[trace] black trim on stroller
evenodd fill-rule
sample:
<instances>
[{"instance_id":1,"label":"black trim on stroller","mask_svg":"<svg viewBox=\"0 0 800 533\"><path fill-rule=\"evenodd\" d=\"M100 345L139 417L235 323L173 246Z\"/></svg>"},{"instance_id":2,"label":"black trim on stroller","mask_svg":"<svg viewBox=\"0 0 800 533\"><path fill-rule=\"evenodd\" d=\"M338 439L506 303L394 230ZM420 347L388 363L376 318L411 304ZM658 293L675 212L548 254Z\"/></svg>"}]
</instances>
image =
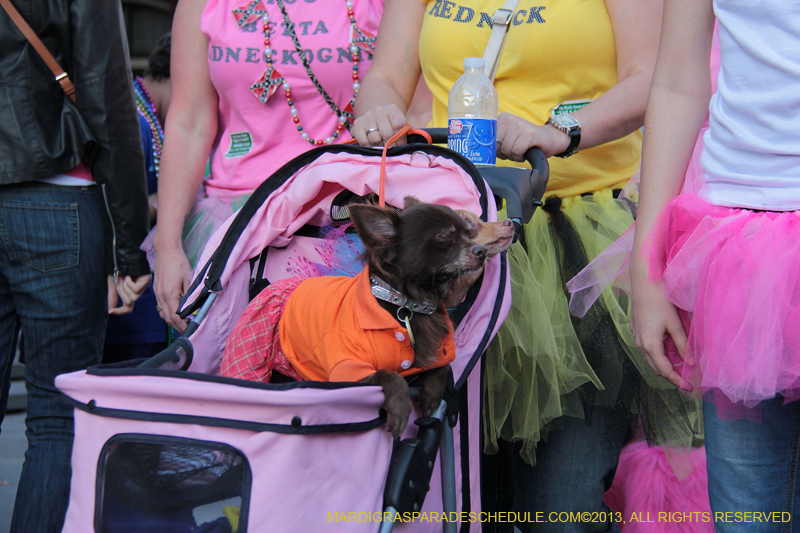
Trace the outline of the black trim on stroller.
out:
<instances>
[{"instance_id":1,"label":"black trim on stroller","mask_svg":"<svg viewBox=\"0 0 800 533\"><path fill-rule=\"evenodd\" d=\"M460 443L460 452L462 480L462 513L466 512L468 516L471 511L471 499L469 459L469 435L468 396L466 388L460 388L459 411L459 418L461 422L459 435ZM463 521L461 527L461 532L466 533L470 530L470 525L468 521Z\"/></svg>"},{"instance_id":2,"label":"black trim on stroller","mask_svg":"<svg viewBox=\"0 0 800 533\"><path fill-rule=\"evenodd\" d=\"M239 387L252 388L268 390L289 390L302 388L312 389L332 390L357 387L370 387L375 385L356 382L326 382L302 381L283 383L267 383L250 381L233 378L193 372L183 372L176 374L174 370L168 370L153 368L131 367L111 367L103 365L89 368L86 373L90 375L101 376L158 376L177 379L183 379L206 382L227 384Z\"/></svg>"},{"instance_id":3,"label":"black trim on stroller","mask_svg":"<svg viewBox=\"0 0 800 533\"><path fill-rule=\"evenodd\" d=\"M346 433L368 431L386 423L385 414L369 421L340 424L309 425L303 426L300 417L295 416L290 425L255 422L200 416L158 413L98 407L95 400L91 400L87 403L77 401L68 396L64 396L64 400L75 408L93 415L102 416L113 418L167 423L190 424L237 429L259 432L269 432L282 434L303 435L313 435L331 433Z\"/></svg>"},{"instance_id":4,"label":"black trim on stroller","mask_svg":"<svg viewBox=\"0 0 800 533\"><path fill-rule=\"evenodd\" d=\"M475 365L485 351L499 316L500 310L504 299L507 274L507 260L506 251L500 255L501 265L501 276L498 285L498 291L489 325L478 347L471 357L462 374L459 380L455 385L455 389L458 390L465 384ZM471 304L477 296L473 296Z\"/></svg>"}]
</instances>

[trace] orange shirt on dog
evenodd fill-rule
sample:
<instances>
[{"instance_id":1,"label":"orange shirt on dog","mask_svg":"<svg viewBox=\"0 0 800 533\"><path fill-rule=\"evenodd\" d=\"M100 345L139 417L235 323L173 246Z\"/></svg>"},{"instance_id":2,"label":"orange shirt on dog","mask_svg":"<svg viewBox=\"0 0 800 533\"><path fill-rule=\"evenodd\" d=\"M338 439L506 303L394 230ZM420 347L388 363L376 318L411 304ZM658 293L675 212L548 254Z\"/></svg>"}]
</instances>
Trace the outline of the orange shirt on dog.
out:
<instances>
[{"instance_id":1,"label":"orange shirt on dog","mask_svg":"<svg viewBox=\"0 0 800 533\"><path fill-rule=\"evenodd\" d=\"M382 369L396 372L404 377L424 370L413 367L414 351L405 328L391 314L381 307L371 292L368 271L366 267L362 272L354 277L322 277L306 279L290 296L279 325L281 348L292 366L305 380L328 381L359 381ZM455 356L452 324L449 335L442 342L435 366L442 366L453 361Z\"/></svg>"}]
</instances>

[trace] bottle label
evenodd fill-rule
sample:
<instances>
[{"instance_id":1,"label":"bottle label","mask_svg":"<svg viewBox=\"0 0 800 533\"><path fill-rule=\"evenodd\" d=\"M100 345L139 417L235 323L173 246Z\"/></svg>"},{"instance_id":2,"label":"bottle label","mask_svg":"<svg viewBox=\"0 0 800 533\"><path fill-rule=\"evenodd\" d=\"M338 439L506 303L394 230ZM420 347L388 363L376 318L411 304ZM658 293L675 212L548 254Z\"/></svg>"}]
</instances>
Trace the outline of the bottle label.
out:
<instances>
[{"instance_id":1,"label":"bottle label","mask_svg":"<svg viewBox=\"0 0 800 533\"><path fill-rule=\"evenodd\" d=\"M497 121L488 119L454 118L449 120L448 143L448 148L460 154L476 164L483 164L494 165L496 161L496 141Z\"/></svg>"}]
</instances>

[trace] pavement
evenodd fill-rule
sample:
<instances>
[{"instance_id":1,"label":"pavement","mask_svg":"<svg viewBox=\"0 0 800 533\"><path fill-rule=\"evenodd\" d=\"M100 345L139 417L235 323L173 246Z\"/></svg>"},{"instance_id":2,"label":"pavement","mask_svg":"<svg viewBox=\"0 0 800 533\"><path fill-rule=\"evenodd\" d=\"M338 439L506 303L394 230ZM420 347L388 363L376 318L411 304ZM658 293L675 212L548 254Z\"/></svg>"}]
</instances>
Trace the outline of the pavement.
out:
<instances>
[{"instance_id":1,"label":"pavement","mask_svg":"<svg viewBox=\"0 0 800 533\"><path fill-rule=\"evenodd\" d=\"M10 530L10 526L16 492L24 458L24 453L27 448L27 441L25 437L25 412L7 413L0 429L0 532L6 532Z\"/></svg>"}]
</instances>

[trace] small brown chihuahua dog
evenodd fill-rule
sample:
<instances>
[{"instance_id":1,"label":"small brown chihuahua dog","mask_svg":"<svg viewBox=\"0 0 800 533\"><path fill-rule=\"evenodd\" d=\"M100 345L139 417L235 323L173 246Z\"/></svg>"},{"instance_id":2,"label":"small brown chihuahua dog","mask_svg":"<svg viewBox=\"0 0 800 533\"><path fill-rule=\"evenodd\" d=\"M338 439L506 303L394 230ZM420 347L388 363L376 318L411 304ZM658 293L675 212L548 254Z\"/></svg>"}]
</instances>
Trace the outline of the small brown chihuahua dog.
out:
<instances>
[{"instance_id":1,"label":"small brown chihuahua dog","mask_svg":"<svg viewBox=\"0 0 800 533\"><path fill-rule=\"evenodd\" d=\"M452 326L445 304L454 298L461 300L469 287L482 274L487 256L504 246L505 234L500 226L491 231L472 214L458 214L448 207L423 203L412 197L405 197L403 211L399 213L392 207L380 207L367 198L367 203L349 204L348 211L364 247L365 271L370 293L364 296L373 299L400 325L388 334L402 342L409 339L414 358L394 364L375 356L376 343L381 334L363 328L357 314L359 308L348 307L356 314L343 320L362 328L364 336L349 334L341 346L327 352L323 339L339 339L330 336L342 331L343 323L337 321L337 312L355 300L353 287L336 276L311 278L301 281L291 279L270 285L250 303L229 337L220 371L223 376L269 382L278 374L293 379L329 380L340 361L334 362L338 357L354 357L368 366L358 371L362 381L382 386L389 430L396 438L405 430L412 408L407 381L401 377L423 369L416 381L423 388L418 401L424 414L429 415L438 407L445 390L450 361L455 357ZM301 294L312 294L311 299L336 294L327 306L291 303L304 300ZM303 331L307 325L314 331ZM343 283L345 292L338 292Z\"/></svg>"},{"instance_id":2,"label":"small brown chihuahua dog","mask_svg":"<svg viewBox=\"0 0 800 533\"><path fill-rule=\"evenodd\" d=\"M410 320L410 330L415 338L413 367L429 370L417 380L422 389L419 401L423 413L428 416L438 407L445 390L449 364L435 369L438 352L446 336L452 334L452 327L444 304L453 298L454 291L470 279L467 288L482 273L487 257L487 247L477 243L475 238L479 233L465 222L464 218L448 207L422 203L414 197L405 197L403 212L397 213L392 207L382 207L372 204L357 204L349 206L350 215L364 247L370 275L381 279L396 292L413 302L433 304L433 313L414 312ZM380 369L375 373L361 381L383 387L389 431L397 438L406 427L412 408L407 382L397 373ZM379 305L393 316L397 316L398 305L378 298Z\"/></svg>"}]
</instances>

